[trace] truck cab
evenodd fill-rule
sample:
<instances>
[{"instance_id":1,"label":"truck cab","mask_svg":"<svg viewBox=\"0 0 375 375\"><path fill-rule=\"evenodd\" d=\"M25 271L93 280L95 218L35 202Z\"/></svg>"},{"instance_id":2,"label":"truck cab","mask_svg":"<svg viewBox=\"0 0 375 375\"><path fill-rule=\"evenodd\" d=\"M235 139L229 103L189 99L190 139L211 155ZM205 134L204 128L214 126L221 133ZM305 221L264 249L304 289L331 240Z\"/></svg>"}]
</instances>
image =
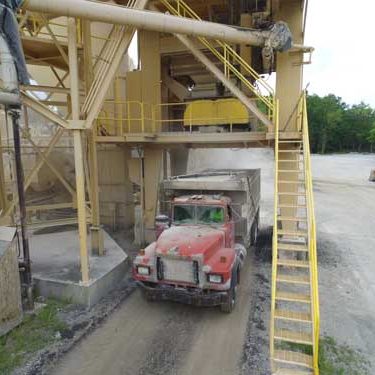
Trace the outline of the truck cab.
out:
<instances>
[{"instance_id":1,"label":"truck cab","mask_svg":"<svg viewBox=\"0 0 375 375\"><path fill-rule=\"evenodd\" d=\"M159 203L161 214L156 221L156 240L140 251L133 263L133 276L142 290L145 297L150 300L163 299L205 306L220 306L223 312L232 312L236 302L236 294L248 247L255 242L259 223L260 189L260 169L227 169L225 170L209 170L194 174L171 177L161 182L160 189Z\"/></svg>"},{"instance_id":2,"label":"truck cab","mask_svg":"<svg viewBox=\"0 0 375 375\"><path fill-rule=\"evenodd\" d=\"M246 255L246 250L244 246L235 243L235 227L230 198L222 195L200 195L194 194L177 197L172 200L170 226L159 232L157 240L141 251L134 261L133 274L147 299L166 299L199 305L210 306L220 305L223 311L229 312L233 310L236 300L236 294L241 268Z\"/></svg>"}]
</instances>

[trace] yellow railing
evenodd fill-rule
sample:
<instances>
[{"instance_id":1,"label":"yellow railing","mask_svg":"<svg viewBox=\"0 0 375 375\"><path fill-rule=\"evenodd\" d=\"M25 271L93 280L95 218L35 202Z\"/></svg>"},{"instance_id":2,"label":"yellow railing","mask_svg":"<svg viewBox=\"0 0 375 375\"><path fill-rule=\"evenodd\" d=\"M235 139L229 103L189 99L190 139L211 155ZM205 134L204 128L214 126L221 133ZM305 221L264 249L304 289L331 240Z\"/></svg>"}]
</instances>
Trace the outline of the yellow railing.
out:
<instances>
[{"instance_id":1,"label":"yellow railing","mask_svg":"<svg viewBox=\"0 0 375 375\"><path fill-rule=\"evenodd\" d=\"M272 288L271 303L270 326L270 358L274 358L274 319L276 304L276 295L277 266L278 258L278 202L279 196L278 192L279 156L279 129L278 106L280 102L276 101L275 119L274 123L275 129L275 160L274 183L274 217L273 230L272 253Z\"/></svg>"},{"instance_id":2,"label":"yellow railing","mask_svg":"<svg viewBox=\"0 0 375 375\"><path fill-rule=\"evenodd\" d=\"M208 115L197 106L201 103L195 101L187 102L154 104L138 101L106 100L100 113L97 119L98 131L99 135L123 136L127 133L145 133L168 132L192 132L200 126L211 126L215 125L224 127L226 131L231 132L243 129L244 132L249 130L250 120L249 115L232 111L218 116Z\"/></svg>"},{"instance_id":3,"label":"yellow railing","mask_svg":"<svg viewBox=\"0 0 375 375\"><path fill-rule=\"evenodd\" d=\"M319 375L319 345L320 323L319 295L318 282L318 267L317 254L316 231L312 178L309 135L307 112L306 93L302 99L302 111L303 151L305 170L306 194L306 198L308 221L308 241L310 270L310 279L312 302L313 337L313 356L314 374Z\"/></svg>"},{"instance_id":4,"label":"yellow railing","mask_svg":"<svg viewBox=\"0 0 375 375\"><path fill-rule=\"evenodd\" d=\"M271 121L274 121L275 111L275 96L273 90L248 63L228 44L219 40L215 40L215 44L203 37L196 38L209 50L214 54L223 65L225 74L229 79L231 74L240 80L252 94L265 104L268 110L269 117ZM178 16L187 17L200 20L200 17L182 0L160 0L161 3L173 14ZM264 90L264 94L260 91Z\"/></svg>"}]
</instances>

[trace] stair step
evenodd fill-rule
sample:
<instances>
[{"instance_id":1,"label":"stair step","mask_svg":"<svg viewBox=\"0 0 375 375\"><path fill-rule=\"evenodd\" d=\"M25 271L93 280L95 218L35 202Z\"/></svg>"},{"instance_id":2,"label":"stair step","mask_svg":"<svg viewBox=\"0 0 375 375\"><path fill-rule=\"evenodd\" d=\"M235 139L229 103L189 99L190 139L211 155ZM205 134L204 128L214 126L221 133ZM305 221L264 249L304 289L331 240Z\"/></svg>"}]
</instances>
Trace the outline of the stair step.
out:
<instances>
[{"instance_id":1,"label":"stair step","mask_svg":"<svg viewBox=\"0 0 375 375\"><path fill-rule=\"evenodd\" d=\"M299 268L309 268L309 263L308 261L304 261L291 259L278 259L277 263L279 266L283 266Z\"/></svg>"},{"instance_id":2,"label":"stair step","mask_svg":"<svg viewBox=\"0 0 375 375\"><path fill-rule=\"evenodd\" d=\"M282 159L278 159L279 162L289 162L298 163L302 163L304 161L301 157L301 159L294 160Z\"/></svg>"},{"instance_id":3,"label":"stair step","mask_svg":"<svg viewBox=\"0 0 375 375\"><path fill-rule=\"evenodd\" d=\"M279 241L278 245L278 249L280 250L287 251L304 252L308 252L308 249L306 245L293 244L281 243ZM280 230L279 232L278 230L278 234L282 234ZM289 233L295 233L293 232L288 232ZM287 232L287 231L281 231L283 232Z\"/></svg>"},{"instance_id":4,"label":"stair step","mask_svg":"<svg viewBox=\"0 0 375 375\"><path fill-rule=\"evenodd\" d=\"M277 281L278 282L294 284L299 284L308 285L310 284L310 280L309 276L305 275L290 275L284 274L279 272L276 279Z\"/></svg>"},{"instance_id":5,"label":"stair step","mask_svg":"<svg viewBox=\"0 0 375 375\"><path fill-rule=\"evenodd\" d=\"M284 169L286 170L282 169L284 170L279 169L278 172L281 173L297 173L299 174L304 173L304 170L298 169Z\"/></svg>"},{"instance_id":6,"label":"stair step","mask_svg":"<svg viewBox=\"0 0 375 375\"><path fill-rule=\"evenodd\" d=\"M279 140L279 143L283 143L281 144L288 143L301 143L304 141L300 140Z\"/></svg>"},{"instance_id":7,"label":"stair step","mask_svg":"<svg viewBox=\"0 0 375 375\"><path fill-rule=\"evenodd\" d=\"M281 208L295 208L299 209L300 208L306 208L306 205L301 205L285 204L279 204L278 207Z\"/></svg>"},{"instance_id":8,"label":"stair step","mask_svg":"<svg viewBox=\"0 0 375 375\"><path fill-rule=\"evenodd\" d=\"M298 150L294 149L292 150L288 150L282 149L284 150L279 150L279 153L302 153L303 150L299 149Z\"/></svg>"},{"instance_id":9,"label":"stair step","mask_svg":"<svg viewBox=\"0 0 375 375\"><path fill-rule=\"evenodd\" d=\"M283 184L296 184L305 185L305 181L301 179L299 180L290 180L292 181L279 180L278 183Z\"/></svg>"},{"instance_id":10,"label":"stair step","mask_svg":"<svg viewBox=\"0 0 375 375\"><path fill-rule=\"evenodd\" d=\"M279 192L278 194L281 196L306 196L306 192Z\"/></svg>"},{"instance_id":11,"label":"stair step","mask_svg":"<svg viewBox=\"0 0 375 375\"><path fill-rule=\"evenodd\" d=\"M282 369L279 369L271 375L313 375L313 372L309 370L298 370L286 368Z\"/></svg>"},{"instance_id":12,"label":"stair step","mask_svg":"<svg viewBox=\"0 0 375 375\"><path fill-rule=\"evenodd\" d=\"M307 238L308 236L308 235L307 231L303 231L301 230L299 231L283 230L280 229L276 232L280 235L284 235L288 236L301 237ZM302 251L304 251L303 249ZM306 250L307 252L307 249Z\"/></svg>"},{"instance_id":13,"label":"stair step","mask_svg":"<svg viewBox=\"0 0 375 375\"><path fill-rule=\"evenodd\" d=\"M310 323L312 322L310 314L301 312L290 311L286 310L275 310L275 318L282 320L286 320L291 321L306 323Z\"/></svg>"},{"instance_id":14,"label":"stair step","mask_svg":"<svg viewBox=\"0 0 375 375\"><path fill-rule=\"evenodd\" d=\"M310 304L311 302L310 296L301 293L287 292L283 292L280 291L276 292L276 299L279 300L291 302L297 302Z\"/></svg>"},{"instance_id":15,"label":"stair step","mask_svg":"<svg viewBox=\"0 0 375 375\"><path fill-rule=\"evenodd\" d=\"M307 218L305 217L294 217L282 216L278 216L277 220L280 221L284 221L301 222L307 222Z\"/></svg>"},{"instance_id":16,"label":"stair step","mask_svg":"<svg viewBox=\"0 0 375 375\"><path fill-rule=\"evenodd\" d=\"M312 345L312 335L308 333L304 332L291 331L286 329L277 329L274 334L274 338L281 341L289 342L293 343L300 344Z\"/></svg>"},{"instance_id":17,"label":"stair step","mask_svg":"<svg viewBox=\"0 0 375 375\"><path fill-rule=\"evenodd\" d=\"M295 352L291 351L279 350L275 350L274 353L273 360L280 363L284 363L293 365L297 365L305 367L312 369L313 367L313 360L312 356L302 353ZM293 373L292 371L299 371L297 370L293 370L287 369L283 370L279 369L276 373L278 375L292 375L309 374L309 372L305 373L303 372L301 373L297 372Z\"/></svg>"}]
</instances>

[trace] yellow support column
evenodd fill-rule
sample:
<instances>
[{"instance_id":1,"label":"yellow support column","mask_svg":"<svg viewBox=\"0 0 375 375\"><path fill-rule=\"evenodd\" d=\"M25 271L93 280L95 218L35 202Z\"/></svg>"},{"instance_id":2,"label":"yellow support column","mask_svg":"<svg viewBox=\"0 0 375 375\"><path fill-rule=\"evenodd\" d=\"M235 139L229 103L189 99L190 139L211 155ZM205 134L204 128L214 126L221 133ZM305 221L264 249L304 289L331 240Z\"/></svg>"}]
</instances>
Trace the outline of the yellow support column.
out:
<instances>
[{"instance_id":1,"label":"yellow support column","mask_svg":"<svg viewBox=\"0 0 375 375\"><path fill-rule=\"evenodd\" d=\"M288 52L278 53L277 58L276 81L276 96L279 101L280 106L279 121L279 128L281 132L285 130L292 131L297 131L297 109L302 90L303 70L303 56L302 52L286 51ZM301 1L297 0L281 2L276 18L287 23L293 35L293 42L296 44L303 44L303 14L301 5Z\"/></svg>"},{"instance_id":2,"label":"yellow support column","mask_svg":"<svg viewBox=\"0 0 375 375\"><path fill-rule=\"evenodd\" d=\"M79 234L80 255L82 282L87 284L90 278L89 262L89 258L87 246L87 232L86 209L85 178L82 139L82 130L73 130L74 146L75 171L76 177L77 202ZM68 35L69 57L71 96L72 120L77 122L80 118L79 85L78 63L77 54L77 35L76 20L73 18L68 18Z\"/></svg>"},{"instance_id":3,"label":"yellow support column","mask_svg":"<svg viewBox=\"0 0 375 375\"><path fill-rule=\"evenodd\" d=\"M96 123L94 123L92 129L87 132L87 136L89 152L89 164L90 186L91 207L92 224L90 228L91 238L91 248L92 254L101 256L104 255L104 251L103 234L100 223L100 209L98 185L99 185L98 166L96 134L97 129L96 127ZM86 95L89 91L94 77L92 61L91 25L90 21L84 20L82 25L84 53L84 69L85 87Z\"/></svg>"},{"instance_id":4,"label":"yellow support column","mask_svg":"<svg viewBox=\"0 0 375 375\"><path fill-rule=\"evenodd\" d=\"M298 124L297 125L298 105L302 91L303 69L303 53L288 51L283 53L278 53L277 60L276 96L279 101L279 127L280 133L287 131L296 133ZM286 2L280 2L276 19L281 20L287 23L293 35L293 40L295 44L303 44L303 12L300 0L294 0ZM289 172L280 172L279 178L284 181L298 181L299 175L290 171L298 166L297 161L299 157L295 150L290 152L284 152L296 147L295 145L286 144L279 148L285 150L282 154L283 160L288 160L291 162L284 162L282 170L289 170ZM280 185L280 193L297 193L299 184L286 184ZM284 205L295 206L298 201L297 196L280 196L280 203ZM281 215L285 217L292 217L296 216L297 210L293 207L281 209ZM295 222L283 221L282 228L286 230L295 231L298 225Z\"/></svg>"},{"instance_id":5,"label":"yellow support column","mask_svg":"<svg viewBox=\"0 0 375 375\"><path fill-rule=\"evenodd\" d=\"M151 109L151 105L156 105L161 103L161 77L160 46L159 33L144 31L140 31L139 36L141 67L141 71L131 72L127 73L127 100L136 101L143 103L143 110L132 112L132 114L136 113L144 117L141 122L133 121L131 125L131 132L143 132L148 133L156 131L157 132L161 130L160 111L158 111L152 115ZM144 145L143 174L144 178L142 179L141 188L144 197L143 206L143 219L144 237L146 242L151 242L154 238L154 223L157 207L157 196L159 184L162 175L163 159L163 149L156 149ZM141 158L138 163L142 163Z\"/></svg>"}]
</instances>

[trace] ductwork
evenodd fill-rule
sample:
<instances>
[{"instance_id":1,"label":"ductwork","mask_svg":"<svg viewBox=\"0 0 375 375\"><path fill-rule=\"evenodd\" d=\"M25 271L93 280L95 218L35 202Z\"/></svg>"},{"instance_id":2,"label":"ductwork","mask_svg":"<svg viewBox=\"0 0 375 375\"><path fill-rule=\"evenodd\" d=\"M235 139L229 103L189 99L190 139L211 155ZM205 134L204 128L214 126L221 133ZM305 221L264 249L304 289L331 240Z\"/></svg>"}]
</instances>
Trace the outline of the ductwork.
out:
<instances>
[{"instance_id":1,"label":"ductwork","mask_svg":"<svg viewBox=\"0 0 375 375\"><path fill-rule=\"evenodd\" d=\"M7 105L20 105L20 98L18 84L18 77L16 68L14 60L8 46L8 44L2 34L0 34L0 52L1 72L1 76L3 83L3 88L0 92L0 104Z\"/></svg>"},{"instance_id":2,"label":"ductwork","mask_svg":"<svg viewBox=\"0 0 375 375\"><path fill-rule=\"evenodd\" d=\"M85 0L26 0L23 6L25 10L51 14L57 16L77 17L105 23L124 25L131 25L139 29L155 31L165 33L180 34L198 37L205 37L211 39L217 39L228 43L243 44L262 47L269 43L275 51L283 51L295 46L292 45L292 35L287 25L282 22L275 23L271 28L264 30L255 30L230 26L211 22L195 20L151 11L138 10L111 4Z\"/></svg>"}]
</instances>

